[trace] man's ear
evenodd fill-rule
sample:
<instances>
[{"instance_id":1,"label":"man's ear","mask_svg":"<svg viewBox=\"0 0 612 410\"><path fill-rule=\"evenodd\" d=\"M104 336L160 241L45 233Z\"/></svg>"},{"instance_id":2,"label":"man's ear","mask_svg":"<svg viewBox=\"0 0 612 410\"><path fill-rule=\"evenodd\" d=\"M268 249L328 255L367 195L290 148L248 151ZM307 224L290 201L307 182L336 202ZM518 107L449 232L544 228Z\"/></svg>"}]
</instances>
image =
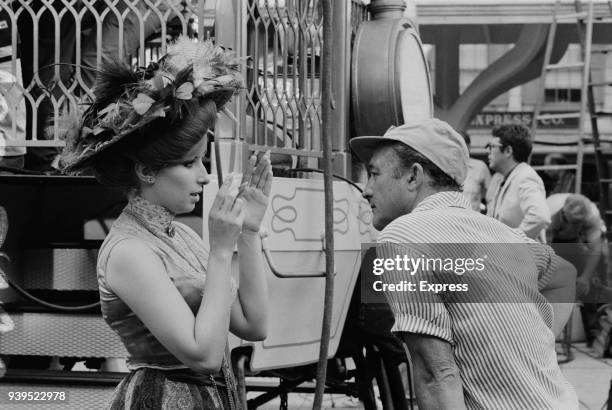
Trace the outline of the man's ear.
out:
<instances>
[{"instance_id":1,"label":"man's ear","mask_svg":"<svg viewBox=\"0 0 612 410\"><path fill-rule=\"evenodd\" d=\"M513 148L511 146L507 146L504 148L504 152L505 154L509 154L509 157L513 157Z\"/></svg>"},{"instance_id":2,"label":"man's ear","mask_svg":"<svg viewBox=\"0 0 612 410\"><path fill-rule=\"evenodd\" d=\"M149 167L141 163L135 163L134 170L136 174L138 179L142 182L146 184L153 184L155 181L156 173Z\"/></svg>"},{"instance_id":3,"label":"man's ear","mask_svg":"<svg viewBox=\"0 0 612 410\"><path fill-rule=\"evenodd\" d=\"M423 182L425 177L424 170L421 164L417 163L413 163L408 169L404 176L410 188L418 188Z\"/></svg>"}]
</instances>

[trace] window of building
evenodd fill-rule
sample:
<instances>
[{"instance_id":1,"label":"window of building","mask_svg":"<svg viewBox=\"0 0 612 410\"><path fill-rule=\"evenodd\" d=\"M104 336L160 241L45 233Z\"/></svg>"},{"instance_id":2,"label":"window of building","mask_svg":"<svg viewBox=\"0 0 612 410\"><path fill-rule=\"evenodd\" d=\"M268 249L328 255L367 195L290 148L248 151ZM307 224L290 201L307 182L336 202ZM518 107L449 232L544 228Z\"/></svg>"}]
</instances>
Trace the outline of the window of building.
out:
<instances>
[{"instance_id":1,"label":"window of building","mask_svg":"<svg viewBox=\"0 0 612 410\"><path fill-rule=\"evenodd\" d=\"M477 77L495 61L508 51L513 46L508 44L461 44L459 51L459 66L460 70L459 79L459 90L462 94ZM497 97L490 102L484 110L504 111L508 110L509 100L510 100L508 92L506 92Z\"/></svg>"},{"instance_id":2,"label":"window of building","mask_svg":"<svg viewBox=\"0 0 612 410\"><path fill-rule=\"evenodd\" d=\"M582 68L572 68L570 69L564 69L549 71L546 75L544 102L549 105L550 108L554 108L554 104L562 105L580 103L581 97ZM580 44L570 44L566 52L558 64L571 64L578 63L582 61Z\"/></svg>"},{"instance_id":3,"label":"window of building","mask_svg":"<svg viewBox=\"0 0 612 410\"><path fill-rule=\"evenodd\" d=\"M579 103L581 100L581 88L546 88L545 91L545 103Z\"/></svg>"},{"instance_id":4,"label":"window of building","mask_svg":"<svg viewBox=\"0 0 612 410\"><path fill-rule=\"evenodd\" d=\"M487 44L461 44L459 48L459 66L460 70L459 79L459 92L463 93L478 75L489 65L488 58L489 54Z\"/></svg>"}]
</instances>

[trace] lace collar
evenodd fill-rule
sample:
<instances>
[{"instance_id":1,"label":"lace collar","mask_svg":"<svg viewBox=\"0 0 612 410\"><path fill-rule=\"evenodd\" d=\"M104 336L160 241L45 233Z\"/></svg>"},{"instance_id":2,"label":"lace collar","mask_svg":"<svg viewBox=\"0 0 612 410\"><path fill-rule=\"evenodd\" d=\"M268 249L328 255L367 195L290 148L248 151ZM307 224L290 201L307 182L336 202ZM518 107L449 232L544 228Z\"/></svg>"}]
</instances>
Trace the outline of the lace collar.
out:
<instances>
[{"instance_id":1,"label":"lace collar","mask_svg":"<svg viewBox=\"0 0 612 410\"><path fill-rule=\"evenodd\" d=\"M175 229L173 222L175 215L163 206L155 204L139 196L135 195L130 200L124 211L126 213L134 218L155 235L159 237L174 237Z\"/></svg>"}]
</instances>

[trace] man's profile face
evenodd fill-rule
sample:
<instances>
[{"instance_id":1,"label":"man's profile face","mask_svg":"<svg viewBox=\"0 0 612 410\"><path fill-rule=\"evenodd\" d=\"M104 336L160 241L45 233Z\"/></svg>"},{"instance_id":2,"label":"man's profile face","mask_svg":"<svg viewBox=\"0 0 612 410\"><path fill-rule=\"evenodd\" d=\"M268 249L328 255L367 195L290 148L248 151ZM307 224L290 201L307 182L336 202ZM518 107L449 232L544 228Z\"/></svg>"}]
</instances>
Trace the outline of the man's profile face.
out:
<instances>
[{"instance_id":1,"label":"man's profile face","mask_svg":"<svg viewBox=\"0 0 612 410\"><path fill-rule=\"evenodd\" d=\"M507 159L503 152L505 148L498 137L493 137L487 145L489 167L494 171L500 171L500 166L504 164Z\"/></svg>"},{"instance_id":2,"label":"man's profile face","mask_svg":"<svg viewBox=\"0 0 612 410\"><path fill-rule=\"evenodd\" d=\"M410 208L410 196L406 189L405 178L400 176L401 172L396 171L400 166L399 158L395 152L390 146L379 148L372 157L367 167L369 177L363 195L369 202L371 206L373 214L373 225L377 230L381 230L396 218L409 212Z\"/></svg>"}]
</instances>

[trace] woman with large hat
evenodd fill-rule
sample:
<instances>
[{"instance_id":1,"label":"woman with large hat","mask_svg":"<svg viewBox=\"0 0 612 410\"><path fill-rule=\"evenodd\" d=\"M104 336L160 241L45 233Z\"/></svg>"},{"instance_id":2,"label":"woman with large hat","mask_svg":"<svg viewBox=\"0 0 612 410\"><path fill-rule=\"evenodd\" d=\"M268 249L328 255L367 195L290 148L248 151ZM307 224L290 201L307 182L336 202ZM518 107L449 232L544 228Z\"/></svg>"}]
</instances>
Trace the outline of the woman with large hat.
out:
<instances>
[{"instance_id":1,"label":"woman with large hat","mask_svg":"<svg viewBox=\"0 0 612 410\"><path fill-rule=\"evenodd\" d=\"M202 186L210 181L202 161L206 152L208 130L214 127L217 114L231 97L243 87L236 60L231 54L210 42L198 43L184 37L170 47L167 55L146 69L132 70L118 63L104 65L98 74L94 102L83 115L64 118L62 124L67 131L63 165L66 171L72 173L91 170L101 183L123 189L130 201L112 227L99 252L97 270L103 317L121 338L129 354L128 367L132 372L118 385L110 408L186 408L231 409L242 407L238 400L227 348L228 330L243 339L260 340L266 336L267 292L258 231L267 206L272 177L269 155L264 155L257 164L255 155L241 181L230 175L220 188L208 217L208 245L190 228L174 220L176 215L191 212L202 194ZM231 260L236 245L238 250L239 287L231 275Z\"/></svg>"}]
</instances>

